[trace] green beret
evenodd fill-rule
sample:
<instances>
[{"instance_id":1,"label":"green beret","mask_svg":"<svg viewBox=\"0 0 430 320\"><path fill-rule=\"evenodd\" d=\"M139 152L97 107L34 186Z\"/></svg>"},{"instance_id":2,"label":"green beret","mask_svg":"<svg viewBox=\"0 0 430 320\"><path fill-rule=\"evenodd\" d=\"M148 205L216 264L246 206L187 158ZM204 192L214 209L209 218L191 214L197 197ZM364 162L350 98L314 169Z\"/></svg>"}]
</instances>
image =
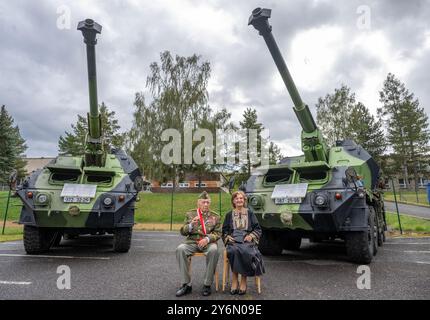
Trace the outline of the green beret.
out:
<instances>
[{"instance_id":1,"label":"green beret","mask_svg":"<svg viewBox=\"0 0 430 320\"><path fill-rule=\"evenodd\" d=\"M209 194L205 191L204 191L199 195L198 199L208 199L210 200Z\"/></svg>"}]
</instances>

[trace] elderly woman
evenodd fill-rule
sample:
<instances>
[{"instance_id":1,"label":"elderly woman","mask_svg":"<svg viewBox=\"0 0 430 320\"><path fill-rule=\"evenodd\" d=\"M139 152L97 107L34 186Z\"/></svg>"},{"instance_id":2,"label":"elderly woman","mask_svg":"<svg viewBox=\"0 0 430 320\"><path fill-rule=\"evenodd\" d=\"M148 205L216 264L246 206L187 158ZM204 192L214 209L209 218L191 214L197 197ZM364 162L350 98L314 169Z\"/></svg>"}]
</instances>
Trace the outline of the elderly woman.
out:
<instances>
[{"instance_id":1,"label":"elderly woman","mask_svg":"<svg viewBox=\"0 0 430 320\"><path fill-rule=\"evenodd\" d=\"M265 272L261 254L258 249L258 244L262 231L257 219L254 213L246 207L247 197L241 190L233 193L231 201L234 209L226 214L222 230L222 238L226 247L228 259L233 273L231 289L230 293L242 295L246 293L248 276L258 276ZM239 286L238 274L241 274L241 281Z\"/></svg>"}]
</instances>

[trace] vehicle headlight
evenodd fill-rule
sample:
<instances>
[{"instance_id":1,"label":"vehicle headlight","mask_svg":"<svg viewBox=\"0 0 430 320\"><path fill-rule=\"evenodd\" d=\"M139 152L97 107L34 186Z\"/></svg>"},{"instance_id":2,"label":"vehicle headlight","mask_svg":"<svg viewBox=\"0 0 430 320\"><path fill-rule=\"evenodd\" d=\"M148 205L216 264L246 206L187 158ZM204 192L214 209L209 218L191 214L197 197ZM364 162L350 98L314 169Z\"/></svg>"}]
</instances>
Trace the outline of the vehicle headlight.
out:
<instances>
[{"instance_id":1,"label":"vehicle headlight","mask_svg":"<svg viewBox=\"0 0 430 320\"><path fill-rule=\"evenodd\" d=\"M257 209L263 207L264 203L264 199L260 196L258 195L254 195L249 198L249 201L248 201L251 206Z\"/></svg>"},{"instance_id":2,"label":"vehicle headlight","mask_svg":"<svg viewBox=\"0 0 430 320\"><path fill-rule=\"evenodd\" d=\"M103 202L104 206L108 207L112 206L114 201L113 200L111 197L107 197L103 199Z\"/></svg>"},{"instance_id":3,"label":"vehicle headlight","mask_svg":"<svg viewBox=\"0 0 430 320\"><path fill-rule=\"evenodd\" d=\"M49 200L49 196L48 195L43 193L39 193L36 198L36 200L37 204L44 205L48 204Z\"/></svg>"},{"instance_id":4,"label":"vehicle headlight","mask_svg":"<svg viewBox=\"0 0 430 320\"><path fill-rule=\"evenodd\" d=\"M322 207L326 206L328 201L327 202L327 197L325 195L321 194L317 194L314 199L315 206L316 204L318 207Z\"/></svg>"}]
</instances>

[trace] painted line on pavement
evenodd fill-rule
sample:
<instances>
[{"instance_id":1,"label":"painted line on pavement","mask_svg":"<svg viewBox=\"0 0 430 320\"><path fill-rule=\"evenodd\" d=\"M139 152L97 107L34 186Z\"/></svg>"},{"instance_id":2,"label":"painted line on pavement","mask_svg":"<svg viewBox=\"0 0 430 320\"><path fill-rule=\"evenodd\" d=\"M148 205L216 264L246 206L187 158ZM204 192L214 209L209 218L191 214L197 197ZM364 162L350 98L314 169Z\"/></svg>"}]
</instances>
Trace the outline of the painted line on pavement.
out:
<instances>
[{"instance_id":1,"label":"painted line on pavement","mask_svg":"<svg viewBox=\"0 0 430 320\"><path fill-rule=\"evenodd\" d=\"M412 253L430 253L430 251L425 251L411 250L407 250L403 252Z\"/></svg>"},{"instance_id":2,"label":"painted line on pavement","mask_svg":"<svg viewBox=\"0 0 430 320\"><path fill-rule=\"evenodd\" d=\"M10 281L0 281L0 284L5 284L20 285L29 285L33 283L31 282L26 282Z\"/></svg>"},{"instance_id":3,"label":"painted line on pavement","mask_svg":"<svg viewBox=\"0 0 430 320\"><path fill-rule=\"evenodd\" d=\"M37 258L49 258L76 259L80 259L99 260L110 260L110 258L108 257L89 257L69 256L61 256L41 255L36 255L18 254L0 254L0 258L1 256L8 257L18 257Z\"/></svg>"},{"instance_id":4,"label":"painted line on pavement","mask_svg":"<svg viewBox=\"0 0 430 320\"><path fill-rule=\"evenodd\" d=\"M383 244L396 245L430 245L430 242L403 242L405 243L397 242L386 242Z\"/></svg>"},{"instance_id":5,"label":"painted line on pavement","mask_svg":"<svg viewBox=\"0 0 430 320\"><path fill-rule=\"evenodd\" d=\"M430 265L430 262L416 261L415 262L415 263L422 264L426 264Z\"/></svg>"}]
</instances>

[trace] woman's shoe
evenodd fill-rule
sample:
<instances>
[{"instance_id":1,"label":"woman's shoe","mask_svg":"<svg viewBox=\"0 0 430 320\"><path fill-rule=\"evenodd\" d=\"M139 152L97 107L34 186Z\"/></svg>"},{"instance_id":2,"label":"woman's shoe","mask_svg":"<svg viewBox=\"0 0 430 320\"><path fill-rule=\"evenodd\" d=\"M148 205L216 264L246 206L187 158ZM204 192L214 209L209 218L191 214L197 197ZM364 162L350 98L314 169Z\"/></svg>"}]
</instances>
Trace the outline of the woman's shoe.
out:
<instances>
[{"instance_id":1,"label":"woman's shoe","mask_svg":"<svg viewBox=\"0 0 430 320\"><path fill-rule=\"evenodd\" d=\"M231 289L230 292L231 295L235 295L239 293L239 291L236 287L236 289Z\"/></svg>"},{"instance_id":2,"label":"woman's shoe","mask_svg":"<svg viewBox=\"0 0 430 320\"><path fill-rule=\"evenodd\" d=\"M245 295L246 293L246 289L244 290L239 290L238 293L240 295Z\"/></svg>"}]
</instances>

